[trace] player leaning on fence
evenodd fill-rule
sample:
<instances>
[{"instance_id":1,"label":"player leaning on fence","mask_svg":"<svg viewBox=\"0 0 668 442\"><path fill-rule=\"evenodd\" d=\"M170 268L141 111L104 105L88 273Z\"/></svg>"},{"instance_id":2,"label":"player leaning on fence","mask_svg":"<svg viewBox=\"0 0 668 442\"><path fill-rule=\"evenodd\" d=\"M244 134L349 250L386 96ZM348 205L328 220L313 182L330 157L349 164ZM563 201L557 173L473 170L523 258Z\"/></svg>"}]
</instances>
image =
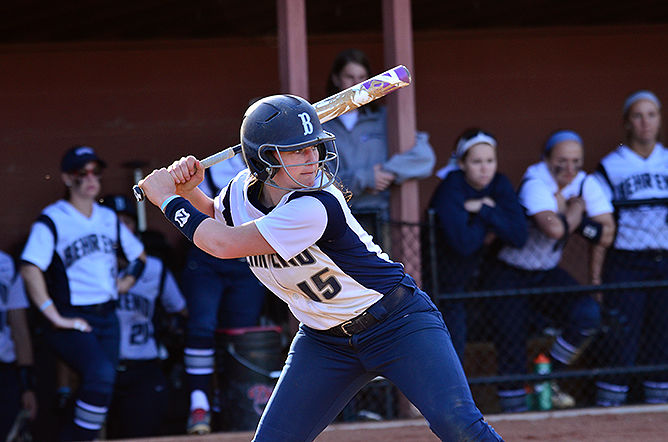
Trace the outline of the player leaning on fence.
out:
<instances>
[{"instance_id":1,"label":"player leaning on fence","mask_svg":"<svg viewBox=\"0 0 668 442\"><path fill-rule=\"evenodd\" d=\"M597 174L609 200L627 204L637 200L663 199L656 202L647 202L616 207L618 230L613 247L608 252L603 273L603 283L612 283L651 280L665 280L668 273L668 208L665 200L668 196L668 151L659 140L661 127L661 105L657 97L650 91L638 91L629 96L623 106L623 123L626 134L625 142L601 160ZM668 328L666 322L668 307L668 294L665 289L655 290L642 289L608 292L605 296L605 307L611 315L611 323L624 326L611 326L603 350L604 363L610 366L633 366L642 354L645 364L668 364ZM604 377L597 384L597 404L604 406L619 405L625 403L628 390L627 376ZM644 400L649 403L668 403L668 377L664 371L662 375L648 377L644 382Z\"/></svg>"},{"instance_id":2,"label":"player leaning on fence","mask_svg":"<svg viewBox=\"0 0 668 442\"><path fill-rule=\"evenodd\" d=\"M603 249L612 241L614 226L611 204L605 197L597 180L582 171L584 152L582 140L578 134L570 130L558 130L549 137L543 149L543 160L529 167L524 175L518 192L520 202L529 218L529 234L526 244L520 248L506 246L501 249L496 259L484 275L483 286L488 289L512 289L578 285L577 281L558 265L568 236L577 231L592 242L590 280L599 275ZM527 364L526 343L529 331L530 318L539 312L556 322L563 330L549 351L557 369L562 365L572 363L587 345L600 325L599 305L591 294L545 294L537 296L515 296L489 299L491 320L497 332L494 337L499 357L499 374L526 374ZM521 411L527 408L523 382L511 382L499 385L499 400L504 411ZM554 382L553 406L573 406L573 400L562 394Z\"/></svg>"}]
</instances>

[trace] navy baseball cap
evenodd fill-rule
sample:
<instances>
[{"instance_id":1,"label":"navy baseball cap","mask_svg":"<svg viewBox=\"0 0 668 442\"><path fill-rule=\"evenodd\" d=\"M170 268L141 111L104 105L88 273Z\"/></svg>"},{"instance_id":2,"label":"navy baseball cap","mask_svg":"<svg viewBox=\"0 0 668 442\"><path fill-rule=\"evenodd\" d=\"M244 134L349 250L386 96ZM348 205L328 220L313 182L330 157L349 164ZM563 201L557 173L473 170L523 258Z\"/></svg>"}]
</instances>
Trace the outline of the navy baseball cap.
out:
<instances>
[{"instance_id":1,"label":"navy baseball cap","mask_svg":"<svg viewBox=\"0 0 668 442\"><path fill-rule=\"evenodd\" d=\"M61 162L61 170L64 172L71 172L82 168L89 162L97 162L101 168L106 167L106 163L98 157L93 148L88 146L79 145L71 148L65 152Z\"/></svg>"}]
</instances>

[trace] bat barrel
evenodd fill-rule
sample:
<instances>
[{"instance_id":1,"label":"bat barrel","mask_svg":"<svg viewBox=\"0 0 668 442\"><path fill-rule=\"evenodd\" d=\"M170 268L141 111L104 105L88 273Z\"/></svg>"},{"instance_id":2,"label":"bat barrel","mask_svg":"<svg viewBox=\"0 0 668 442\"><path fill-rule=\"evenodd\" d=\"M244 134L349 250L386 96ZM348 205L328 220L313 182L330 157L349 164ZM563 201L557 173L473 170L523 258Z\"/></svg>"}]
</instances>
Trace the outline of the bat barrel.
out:
<instances>
[{"instance_id":1,"label":"bat barrel","mask_svg":"<svg viewBox=\"0 0 668 442\"><path fill-rule=\"evenodd\" d=\"M409 71L404 65L399 65L395 67L344 90L337 93L314 104L314 107L322 123L329 121L353 109L363 106L396 90L409 85L411 81L411 76Z\"/></svg>"},{"instance_id":2,"label":"bat barrel","mask_svg":"<svg viewBox=\"0 0 668 442\"><path fill-rule=\"evenodd\" d=\"M343 114L384 96L391 92L409 85L411 81L411 75L408 69L401 64L393 68L318 102L313 105L321 122L324 123ZM233 157L241 152L241 143L227 148L202 160L201 165L205 168ZM145 200L144 191L136 184L132 190L138 202Z\"/></svg>"}]
</instances>

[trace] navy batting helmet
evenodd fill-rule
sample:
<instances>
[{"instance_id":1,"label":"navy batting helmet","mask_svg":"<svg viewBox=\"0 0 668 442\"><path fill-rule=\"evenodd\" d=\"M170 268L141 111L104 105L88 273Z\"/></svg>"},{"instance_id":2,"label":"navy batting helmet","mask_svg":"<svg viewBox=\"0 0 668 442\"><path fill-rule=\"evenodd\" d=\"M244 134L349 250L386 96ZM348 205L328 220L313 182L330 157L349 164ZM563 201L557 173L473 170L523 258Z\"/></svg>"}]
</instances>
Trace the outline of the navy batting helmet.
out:
<instances>
[{"instance_id":1,"label":"navy batting helmet","mask_svg":"<svg viewBox=\"0 0 668 442\"><path fill-rule=\"evenodd\" d=\"M338 161L334 135L322 129L321 123L313 106L301 97L290 95L274 95L259 100L249 107L244 116L240 132L242 151L245 162L253 176L269 185L286 190L309 190L320 189L332 183L338 170ZM282 162L279 152L296 151L316 145L319 153L317 162L320 173L315 185L308 186L296 180ZM298 189L287 189L280 186L272 179L282 167L292 181L296 183ZM327 164L334 161L332 168ZM269 152L277 152L276 157Z\"/></svg>"}]
</instances>

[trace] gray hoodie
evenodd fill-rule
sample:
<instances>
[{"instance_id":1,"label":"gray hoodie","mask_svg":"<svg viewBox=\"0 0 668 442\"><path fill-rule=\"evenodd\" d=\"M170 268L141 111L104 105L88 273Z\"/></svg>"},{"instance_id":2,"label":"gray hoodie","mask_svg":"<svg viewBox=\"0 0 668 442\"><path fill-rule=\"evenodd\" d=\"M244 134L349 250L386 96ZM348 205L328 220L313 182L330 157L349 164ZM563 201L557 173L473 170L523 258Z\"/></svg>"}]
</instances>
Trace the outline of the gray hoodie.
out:
<instances>
[{"instance_id":1,"label":"gray hoodie","mask_svg":"<svg viewBox=\"0 0 668 442\"><path fill-rule=\"evenodd\" d=\"M388 159L387 133L386 129L387 123L385 107L376 112L360 113L357 121L350 132L338 118L323 124L323 128L336 136L336 144L339 154L340 163L338 176L341 181L353 194L351 204L352 210L376 210L383 213L386 218L389 207L389 190L375 194L371 193L374 186L374 165L381 163L383 169L396 175L395 184L400 184L408 179L430 177L435 163L435 154L428 140L429 136L426 132L416 132L416 143L410 150L396 154Z\"/></svg>"}]
</instances>

